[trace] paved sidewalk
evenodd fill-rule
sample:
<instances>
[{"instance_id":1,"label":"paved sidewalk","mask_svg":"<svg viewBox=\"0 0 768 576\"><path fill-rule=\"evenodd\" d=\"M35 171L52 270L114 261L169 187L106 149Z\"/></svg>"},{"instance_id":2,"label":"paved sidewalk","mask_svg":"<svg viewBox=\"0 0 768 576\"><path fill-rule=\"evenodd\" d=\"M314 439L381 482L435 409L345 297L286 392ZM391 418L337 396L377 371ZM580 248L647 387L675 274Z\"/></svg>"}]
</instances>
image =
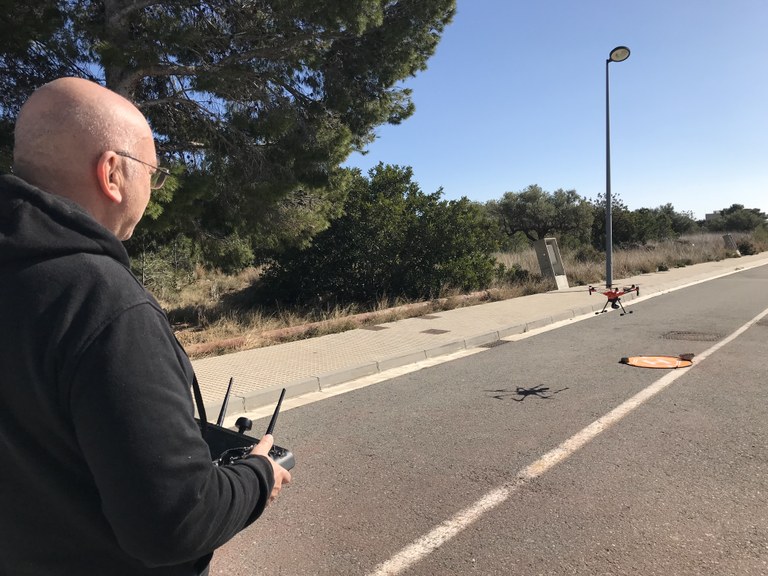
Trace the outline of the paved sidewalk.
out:
<instances>
[{"instance_id":1,"label":"paved sidewalk","mask_svg":"<svg viewBox=\"0 0 768 576\"><path fill-rule=\"evenodd\" d=\"M581 286L502 301L461 308L320 337L193 361L201 388L209 420L214 420L219 411L230 376L235 378L226 416L274 405L283 386L287 389L286 398L303 395L408 364L493 342L505 337L598 311L605 305L606 298L598 293L589 295L586 287ZM614 288L638 284L643 299L692 284L768 263L768 255L759 254L615 280ZM621 298L625 306L637 297L632 293Z\"/></svg>"}]
</instances>

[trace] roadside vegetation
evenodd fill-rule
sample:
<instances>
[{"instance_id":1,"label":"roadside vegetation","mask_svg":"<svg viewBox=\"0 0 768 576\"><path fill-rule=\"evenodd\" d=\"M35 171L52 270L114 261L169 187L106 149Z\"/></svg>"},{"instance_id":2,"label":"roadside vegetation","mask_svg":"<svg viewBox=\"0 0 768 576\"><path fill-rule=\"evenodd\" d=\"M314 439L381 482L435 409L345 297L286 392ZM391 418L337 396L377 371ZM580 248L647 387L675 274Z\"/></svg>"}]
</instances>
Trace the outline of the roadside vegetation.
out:
<instances>
[{"instance_id":1,"label":"roadside vegetation","mask_svg":"<svg viewBox=\"0 0 768 576\"><path fill-rule=\"evenodd\" d=\"M194 279L177 291L166 291L161 295L161 302L168 312L180 340L193 358L197 358L259 347L393 321L449 309L528 295L553 289L552 282L541 277L536 256L532 248L525 248L517 251L496 253L494 259L507 273L496 274L486 290L464 293L454 288L447 288L431 299L383 298L369 305L352 304L310 308L253 307L249 305L261 274L261 268L250 267L236 274L227 274L198 267L193 273ZM737 257L736 253L726 250L722 235L717 233L700 233L671 240L650 243L644 246L615 250L613 259L615 279ZM605 279L605 261L603 251L583 249L562 249L565 270L571 286L598 284ZM768 234L762 230L754 233L737 233L733 236L744 254L768 251Z\"/></svg>"},{"instance_id":2,"label":"roadside vegetation","mask_svg":"<svg viewBox=\"0 0 768 576\"><path fill-rule=\"evenodd\" d=\"M604 202L585 199L572 190L546 191L535 185L485 203L442 199L442 189L428 194L420 189L410 168L379 164L366 175L355 169L343 173L344 194L337 215L305 245L267 249L256 245L254 237L208 239L202 243L184 233L168 238L153 235L150 228L140 231L128 246L135 274L164 304L183 344L193 357L247 349L479 303L522 296L553 289L552 279L542 278L532 245L541 238L557 238L571 286L603 283L605 262ZM669 204L651 209L630 210L615 196L613 210L614 279L736 256L736 250L726 251L723 233L731 234L740 252L746 255L768 250L768 230L764 213L735 203L700 222Z\"/></svg>"}]
</instances>

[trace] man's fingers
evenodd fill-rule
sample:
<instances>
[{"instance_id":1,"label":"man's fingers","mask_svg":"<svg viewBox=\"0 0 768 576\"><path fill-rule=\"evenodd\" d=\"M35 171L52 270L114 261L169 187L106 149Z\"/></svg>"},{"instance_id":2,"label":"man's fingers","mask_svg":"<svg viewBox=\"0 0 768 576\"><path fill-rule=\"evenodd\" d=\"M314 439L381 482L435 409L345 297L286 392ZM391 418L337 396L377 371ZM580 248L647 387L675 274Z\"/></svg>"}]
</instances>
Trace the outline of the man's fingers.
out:
<instances>
[{"instance_id":1,"label":"man's fingers","mask_svg":"<svg viewBox=\"0 0 768 576\"><path fill-rule=\"evenodd\" d=\"M259 443L254 446L252 453L261 455L268 456L269 450L273 447L274 440L272 435L267 434L263 436Z\"/></svg>"},{"instance_id":2,"label":"man's fingers","mask_svg":"<svg viewBox=\"0 0 768 576\"><path fill-rule=\"evenodd\" d=\"M268 450L272 448L274 441L274 437L270 434L265 434L261 439L258 444L259 447L264 447Z\"/></svg>"}]
</instances>

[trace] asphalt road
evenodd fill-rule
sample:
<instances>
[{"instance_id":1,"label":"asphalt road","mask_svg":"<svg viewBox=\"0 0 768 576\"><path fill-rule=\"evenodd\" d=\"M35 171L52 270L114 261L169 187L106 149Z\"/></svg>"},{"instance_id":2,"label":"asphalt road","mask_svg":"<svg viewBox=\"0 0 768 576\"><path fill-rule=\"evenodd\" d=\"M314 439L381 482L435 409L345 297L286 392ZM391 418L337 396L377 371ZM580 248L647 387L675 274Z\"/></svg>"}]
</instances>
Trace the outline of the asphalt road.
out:
<instances>
[{"instance_id":1,"label":"asphalt road","mask_svg":"<svg viewBox=\"0 0 768 576\"><path fill-rule=\"evenodd\" d=\"M293 482L259 520L215 554L210 574L244 575L541 575L601 574L686 575L768 575L768 354L768 316L735 334L768 308L768 265L636 303L628 315L604 314L285 412L277 424L276 443L292 448L298 459ZM626 355L695 353L693 368L672 371L635 368L618 363ZM254 431L267 427L265 420L254 422Z\"/></svg>"}]
</instances>

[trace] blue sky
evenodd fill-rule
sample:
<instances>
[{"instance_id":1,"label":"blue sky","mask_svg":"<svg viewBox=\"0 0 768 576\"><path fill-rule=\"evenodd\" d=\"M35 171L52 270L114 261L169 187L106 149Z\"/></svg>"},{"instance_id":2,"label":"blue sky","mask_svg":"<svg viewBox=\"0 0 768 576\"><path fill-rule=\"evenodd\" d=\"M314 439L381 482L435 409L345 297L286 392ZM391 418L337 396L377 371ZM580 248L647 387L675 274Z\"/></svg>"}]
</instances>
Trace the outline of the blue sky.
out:
<instances>
[{"instance_id":1,"label":"blue sky","mask_svg":"<svg viewBox=\"0 0 768 576\"><path fill-rule=\"evenodd\" d=\"M345 164L366 171L380 162L413 167L414 179L426 193L443 187L445 199L465 197L482 202L536 183L548 191L571 188L590 200L605 192L605 62L612 48L623 44L632 50L628 61L610 64L611 153L612 191L631 209L672 203L677 211L690 211L699 219L706 213L738 203L768 212L768 0L646 0L631 2L592 0L458 0L457 13L426 69L404 84L412 89L416 113L399 126L381 126L366 155L353 154Z\"/></svg>"}]
</instances>

